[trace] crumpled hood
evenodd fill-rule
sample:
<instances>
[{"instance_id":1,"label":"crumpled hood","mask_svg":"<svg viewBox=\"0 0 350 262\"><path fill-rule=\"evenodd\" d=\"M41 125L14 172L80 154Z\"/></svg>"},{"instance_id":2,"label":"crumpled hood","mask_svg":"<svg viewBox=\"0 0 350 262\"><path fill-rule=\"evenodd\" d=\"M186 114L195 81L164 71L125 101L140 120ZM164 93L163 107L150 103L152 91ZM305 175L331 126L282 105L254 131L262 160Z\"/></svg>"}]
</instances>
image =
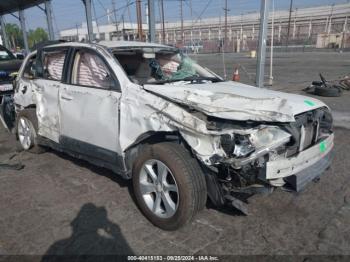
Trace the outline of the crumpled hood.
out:
<instances>
[{"instance_id":1,"label":"crumpled hood","mask_svg":"<svg viewBox=\"0 0 350 262\"><path fill-rule=\"evenodd\" d=\"M249 120L258 121L281 122L291 122L295 121L294 116L307 111L326 106L325 104L316 99L300 95L285 93L251 86L235 82L231 81L227 82L198 84L190 84L182 82L160 85L145 85L144 89L150 91L174 102L189 106L210 116L226 119L244 121Z\"/></svg>"}]
</instances>

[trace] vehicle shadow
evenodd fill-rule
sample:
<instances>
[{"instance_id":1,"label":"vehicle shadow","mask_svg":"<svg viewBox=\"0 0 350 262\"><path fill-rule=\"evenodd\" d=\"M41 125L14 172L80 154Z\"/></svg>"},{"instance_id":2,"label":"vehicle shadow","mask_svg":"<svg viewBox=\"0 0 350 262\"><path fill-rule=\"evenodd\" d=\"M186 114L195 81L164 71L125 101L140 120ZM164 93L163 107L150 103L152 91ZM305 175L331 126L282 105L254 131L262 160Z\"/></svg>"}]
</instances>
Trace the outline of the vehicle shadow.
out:
<instances>
[{"instance_id":1,"label":"vehicle shadow","mask_svg":"<svg viewBox=\"0 0 350 262\"><path fill-rule=\"evenodd\" d=\"M78 214L71 222L72 232L71 236L69 238L60 240L51 245L41 260L42 262L63 261L69 260L76 261L110 261L110 259L116 260L118 258L113 259L113 256L122 255L132 255L133 252L123 235L118 225L110 221L107 216L107 210L103 207L98 207L91 203L87 203L82 206Z\"/></svg>"},{"instance_id":2,"label":"vehicle shadow","mask_svg":"<svg viewBox=\"0 0 350 262\"><path fill-rule=\"evenodd\" d=\"M48 148L47 147L47 151L58 156L59 157L69 161L81 167L86 168L98 175L103 176L108 178L114 182L118 183L119 186L128 188L128 191L133 201L137 207L140 212L143 213L137 204L136 196L135 198L133 187L131 180L124 180L121 176L106 168L100 167L92 164L87 161L80 159L76 158L65 153L61 152ZM206 205L206 209L213 209L226 214L234 216L245 216L245 214L239 210L229 205L229 206L226 205L221 207L217 207L211 203L211 201L208 197Z\"/></svg>"},{"instance_id":3,"label":"vehicle shadow","mask_svg":"<svg viewBox=\"0 0 350 262\"><path fill-rule=\"evenodd\" d=\"M80 167L88 169L94 173L98 174L98 175L106 177L113 181L117 183L122 187L130 187L131 185L130 181L122 178L120 175L115 173L111 170L103 167L97 166L85 160L74 157L62 152L54 150L55 149L46 148L47 152L49 152L61 158L69 161Z\"/></svg>"}]
</instances>

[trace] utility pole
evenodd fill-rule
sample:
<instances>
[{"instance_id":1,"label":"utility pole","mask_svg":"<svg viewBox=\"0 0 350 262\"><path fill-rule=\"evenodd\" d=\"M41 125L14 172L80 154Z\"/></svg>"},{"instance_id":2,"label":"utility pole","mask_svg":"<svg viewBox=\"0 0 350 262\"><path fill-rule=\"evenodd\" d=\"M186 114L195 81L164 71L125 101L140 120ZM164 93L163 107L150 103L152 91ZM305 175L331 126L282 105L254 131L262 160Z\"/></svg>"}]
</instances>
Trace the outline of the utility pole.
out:
<instances>
[{"instance_id":1,"label":"utility pole","mask_svg":"<svg viewBox=\"0 0 350 262\"><path fill-rule=\"evenodd\" d=\"M344 49L345 47L345 39L347 30L348 16L346 16L343 27L343 31L342 38L341 48Z\"/></svg>"},{"instance_id":2,"label":"utility pole","mask_svg":"<svg viewBox=\"0 0 350 262\"><path fill-rule=\"evenodd\" d=\"M76 30L77 42L79 42L79 27L77 22L76 26Z\"/></svg>"},{"instance_id":3,"label":"utility pole","mask_svg":"<svg viewBox=\"0 0 350 262\"><path fill-rule=\"evenodd\" d=\"M50 40L54 40L54 33L52 19L52 13L51 0L46 0L45 3L45 12L47 20L48 30L49 34L49 38Z\"/></svg>"},{"instance_id":4,"label":"utility pole","mask_svg":"<svg viewBox=\"0 0 350 262\"><path fill-rule=\"evenodd\" d=\"M287 33L286 48L288 48L289 40L290 31L291 21L292 12L293 4L293 0L291 0L290 4L289 15L288 24Z\"/></svg>"},{"instance_id":5,"label":"utility pole","mask_svg":"<svg viewBox=\"0 0 350 262\"><path fill-rule=\"evenodd\" d=\"M274 42L274 24L275 8L275 4L274 0L272 0L272 25L271 38L270 55L270 68L269 81L269 85L272 86L273 84L273 60Z\"/></svg>"},{"instance_id":6,"label":"utility pole","mask_svg":"<svg viewBox=\"0 0 350 262\"><path fill-rule=\"evenodd\" d=\"M184 28L183 13L183 0L180 0L180 10L181 26L181 42L183 46L184 44Z\"/></svg>"},{"instance_id":7,"label":"utility pole","mask_svg":"<svg viewBox=\"0 0 350 262\"><path fill-rule=\"evenodd\" d=\"M160 0L161 8L161 12L162 28L162 42L164 45L165 41L165 28L164 13L164 1L162 0Z\"/></svg>"},{"instance_id":8,"label":"utility pole","mask_svg":"<svg viewBox=\"0 0 350 262\"><path fill-rule=\"evenodd\" d=\"M257 66L256 79L256 83L258 87L263 88L264 86L265 61L266 57L266 46L267 30L268 20L269 14L268 16L269 10L268 11L269 5L269 0L261 0L261 6L260 21L259 40L258 57Z\"/></svg>"},{"instance_id":9,"label":"utility pole","mask_svg":"<svg viewBox=\"0 0 350 262\"><path fill-rule=\"evenodd\" d=\"M28 54L30 50L29 49L27 34L26 27L24 11L23 9L21 10L19 10L19 19L21 26L23 38L25 50L26 50L26 54Z\"/></svg>"},{"instance_id":10,"label":"utility pole","mask_svg":"<svg viewBox=\"0 0 350 262\"><path fill-rule=\"evenodd\" d=\"M334 4L332 4L331 12L329 18L328 26L327 31L327 35L329 36L331 32L332 23L333 13L334 8Z\"/></svg>"},{"instance_id":11,"label":"utility pole","mask_svg":"<svg viewBox=\"0 0 350 262\"><path fill-rule=\"evenodd\" d=\"M91 8L91 0L82 0L84 4L85 8L86 18L87 21L88 37L89 38L88 41L91 42L94 40L93 33L92 15Z\"/></svg>"},{"instance_id":12,"label":"utility pole","mask_svg":"<svg viewBox=\"0 0 350 262\"><path fill-rule=\"evenodd\" d=\"M155 34L155 11L154 0L148 0L148 20L149 32L149 36L148 38L149 42L155 42L156 39Z\"/></svg>"},{"instance_id":13,"label":"utility pole","mask_svg":"<svg viewBox=\"0 0 350 262\"><path fill-rule=\"evenodd\" d=\"M143 36L142 23L142 19L141 4L141 0L137 0L136 3L136 13L137 17L138 31L138 39L141 41L143 41Z\"/></svg>"},{"instance_id":14,"label":"utility pole","mask_svg":"<svg viewBox=\"0 0 350 262\"><path fill-rule=\"evenodd\" d=\"M112 4L113 12L114 20L116 28L117 33L118 31L118 26L117 15L116 11L115 0L112 0Z\"/></svg>"},{"instance_id":15,"label":"utility pole","mask_svg":"<svg viewBox=\"0 0 350 262\"><path fill-rule=\"evenodd\" d=\"M225 0L225 9L224 7L225 15L225 21L224 36L223 49L224 53L226 51L227 39L227 28L228 10L229 12L228 6L228 2L229 1Z\"/></svg>"}]
</instances>

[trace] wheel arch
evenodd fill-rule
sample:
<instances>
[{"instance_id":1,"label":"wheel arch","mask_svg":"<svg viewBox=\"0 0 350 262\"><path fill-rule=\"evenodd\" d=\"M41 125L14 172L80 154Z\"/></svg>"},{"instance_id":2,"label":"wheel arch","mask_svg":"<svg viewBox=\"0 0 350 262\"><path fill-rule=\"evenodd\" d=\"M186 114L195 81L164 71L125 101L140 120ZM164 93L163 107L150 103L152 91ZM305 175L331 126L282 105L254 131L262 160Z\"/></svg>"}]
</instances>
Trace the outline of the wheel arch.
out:
<instances>
[{"instance_id":1,"label":"wheel arch","mask_svg":"<svg viewBox=\"0 0 350 262\"><path fill-rule=\"evenodd\" d=\"M170 132L166 131L151 131L143 134L138 137L133 144L130 145L125 151L125 164L129 179L132 177L132 170L133 164L135 160L139 155L144 147L144 146L158 143L167 142L175 143L181 145L190 153L193 158L197 159L193 153L192 149L183 137L179 131L174 131Z\"/></svg>"}]
</instances>

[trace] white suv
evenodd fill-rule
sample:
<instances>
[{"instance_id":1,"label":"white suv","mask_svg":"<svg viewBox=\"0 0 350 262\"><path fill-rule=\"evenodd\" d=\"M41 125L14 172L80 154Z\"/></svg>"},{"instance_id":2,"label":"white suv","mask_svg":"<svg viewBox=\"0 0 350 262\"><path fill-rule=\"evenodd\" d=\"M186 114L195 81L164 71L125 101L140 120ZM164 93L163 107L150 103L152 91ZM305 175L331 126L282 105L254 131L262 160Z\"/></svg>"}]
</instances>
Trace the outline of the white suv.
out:
<instances>
[{"instance_id":1,"label":"white suv","mask_svg":"<svg viewBox=\"0 0 350 262\"><path fill-rule=\"evenodd\" d=\"M54 148L97 165L112 169L115 173L133 181L134 192L140 209L152 223L164 229L174 230L190 221L196 212L204 208L208 197L216 206L230 204L246 213L245 196L279 187L300 190L309 182L319 176L331 164L333 148L332 115L326 105L313 98L261 89L235 82L225 81L208 69L201 66L175 48L163 45L137 42L106 42L97 44L73 43L62 43L45 46L28 55L20 70L15 89L15 104L17 116L16 133L23 150L40 151L46 147Z\"/></svg>"}]
</instances>

